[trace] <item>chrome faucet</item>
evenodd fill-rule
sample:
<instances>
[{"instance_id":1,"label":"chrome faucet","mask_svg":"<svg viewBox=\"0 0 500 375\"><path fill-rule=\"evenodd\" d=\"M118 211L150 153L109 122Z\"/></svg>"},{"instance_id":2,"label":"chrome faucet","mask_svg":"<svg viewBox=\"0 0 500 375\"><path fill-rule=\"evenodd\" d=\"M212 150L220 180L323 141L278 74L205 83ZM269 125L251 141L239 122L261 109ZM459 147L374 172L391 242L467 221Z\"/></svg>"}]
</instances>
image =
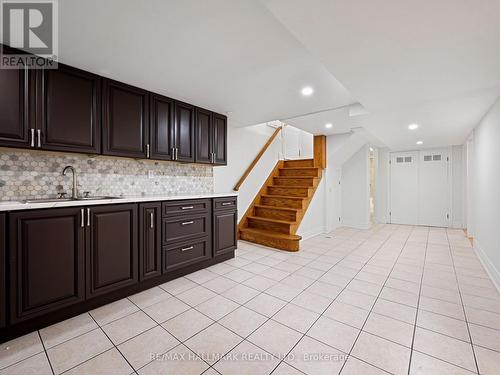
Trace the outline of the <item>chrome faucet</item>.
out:
<instances>
[{"instance_id":1,"label":"chrome faucet","mask_svg":"<svg viewBox=\"0 0 500 375\"><path fill-rule=\"evenodd\" d=\"M76 199L78 198L77 177L77 173L74 167L72 166L66 166L63 170L62 174L64 177L67 173L67 171L71 171L73 176L72 199Z\"/></svg>"}]
</instances>

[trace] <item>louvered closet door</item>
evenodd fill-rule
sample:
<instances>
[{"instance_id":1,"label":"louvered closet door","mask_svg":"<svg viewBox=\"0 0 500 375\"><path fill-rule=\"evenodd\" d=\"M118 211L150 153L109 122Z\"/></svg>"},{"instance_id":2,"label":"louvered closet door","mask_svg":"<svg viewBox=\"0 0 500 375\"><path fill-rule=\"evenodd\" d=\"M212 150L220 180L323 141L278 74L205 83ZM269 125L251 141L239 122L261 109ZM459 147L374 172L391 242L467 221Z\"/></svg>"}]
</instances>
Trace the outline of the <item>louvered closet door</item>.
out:
<instances>
[{"instance_id":1,"label":"louvered closet door","mask_svg":"<svg viewBox=\"0 0 500 375\"><path fill-rule=\"evenodd\" d=\"M418 224L418 199L419 195L418 190L418 172L419 152L401 152L401 153L391 153L390 208L390 222L396 224L406 224L413 225Z\"/></svg>"},{"instance_id":2,"label":"louvered closet door","mask_svg":"<svg viewBox=\"0 0 500 375\"><path fill-rule=\"evenodd\" d=\"M430 150L420 151L419 176L419 224L429 226L445 227L449 226L448 213L449 215L449 181L448 158L448 153L446 149L439 149L435 150Z\"/></svg>"}]
</instances>

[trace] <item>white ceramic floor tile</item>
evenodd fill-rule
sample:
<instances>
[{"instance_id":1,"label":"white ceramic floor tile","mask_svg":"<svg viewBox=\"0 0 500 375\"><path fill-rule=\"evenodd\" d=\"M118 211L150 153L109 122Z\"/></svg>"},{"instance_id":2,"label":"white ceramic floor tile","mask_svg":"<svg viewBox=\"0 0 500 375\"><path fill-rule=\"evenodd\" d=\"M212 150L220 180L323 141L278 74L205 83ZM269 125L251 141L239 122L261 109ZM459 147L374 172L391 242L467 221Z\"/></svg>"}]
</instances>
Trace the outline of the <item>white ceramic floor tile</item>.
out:
<instances>
[{"instance_id":1,"label":"white ceramic floor tile","mask_svg":"<svg viewBox=\"0 0 500 375\"><path fill-rule=\"evenodd\" d=\"M242 284L237 284L236 286L222 293L223 296L237 303L242 304L246 303L259 294L259 291L249 287Z\"/></svg>"},{"instance_id":2,"label":"white ceramic floor tile","mask_svg":"<svg viewBox=\"0 0 500 375\"><path fill-rule=\"evenodd\" d=\"M472 342L477 345L500 352L500 331L498 330L474 324L469 324L469 327L472 338Z\"/></svg>"},{"instance_id":3,"label":"white ceramic floor tile","mask_svg":"<svg viewBox=\"0 0 500 375\"><path fill-rule=\"evenodd\" d=\"M260 347L269 353L281 358L286 355L299 340L303 336L300 333L272 320L269 320L265 323L248 337L247 340Z\"/></svg>"},{"instance_id":4,"label":"white ceramic floor tile","mask_svg":"<svg viewBox=\"0 0 500 375\"><path fill-rule=\"evenodd\" d=\"M43 352L27 358L10 366L0 370L0 375L52 375L52 370L51 368L45 352Z\"/></svg>"},{"instance_id":5,"label":"white ceramic floor tile","mask_svg":"<svg viewBox=\"0 0 500 375\"><path fill-rule=\"evenodd\" d=\"M143 309L154 304L171 297L171 295L164 290L158 287L153 287L155 288L148 289L144 291L128 297L128 299L140 308Z\"/></svg>"},{"instance_id":6,"label":"white ceramic floor tile","mask_svg":"<svg viewBox=\"0 0 500 375\"><path fill-rule=\"evenodd\" d=\"M155 359L147 365L142 368L137 372L141 375L158 375L171 374L194 375L198 375L204 372L209 367L207 363L186 347L183 345L179 345L170 351Z\"/></svg>"},{"instance_id":7,"label":"white ceramic floor tile","mask_svg":"<svg viewBox=\"0 0 500 375\"><path fill-rule=\"evenodd\" d=\"M411 348L413 338L414 326L401 321L372 312L368 318L364 327L363 326L363 331L373 334L402 345Z\"/></svg>"},{"instance_id":8,"label":"white ceramic floor tile","mask_svg":"<svg viewBox=\"0 0 500 375\"><path fill-rule=\"evenodd\" d=\"M201 286L196 287L188 290L184 292L177 295L177 298L191 306L195 306L200 304L209 299L214 297L217 294L208 289Z\"/></svg>"},{"instance_id":9,"label":"white ceramic floor tile","mask_svg":"<svg viewBox=\"0 0 500 375\"><path fill-rule=\"evenodd\" d=\"M156 326L158 324L142 311L136 312L102 327L103 330L115 345L118 345L127 340L139 334Z\"/></svg>"},{"instance_id":10,"label":"white ceramic floor tile","mask_svg":"<svg viewBox=\"0 0 500 375\"><path fill-rule=\"evenodd\" d=\"M317 313L322 314L332 302L332 299L315 294L304 291L292 300L291 303L309 310Z\"/></svg>"},{"instance_id":11,"label":"white ceramic floor tile","mask_svg":"<svg viewBox=\"0 0 500 375\"><path fill-rule=\"evenodd\" d=\"M410 357L410 349L392 342L362 331L352 351L352 355L366 362L393 374L407 374Z\"/></svg>"},{"instance_id":12,"label":"white ceramic floor tile","mask_svg":"<svg viewBox=\"0 0 500 375\"><path fill-rule=\"evenodd\" d=\"M177 340L163 328L159 326L157 326L119 345L118 348L135 370L137 370L153 360L156 356L167 352L179 344L179 341Z\"/></svg>"},{"instance_id":13,"label":"white ceramic floor tile","mask_svg":"<svg viewBox=\"0 0 500 375\"><path fill-rule=\"evenodd\" d=\"M387 375L388 373L378 368L351 356L348 359L344 367L341 372L341 375Z\"/></svg>"},{"instance_id":14,"label":"white ceramic floor tile","mask_svg":"<svg viewBox=\"0 0 500 375\"><path fill-rule=\"evenodd\" d=\"M416 351L413 351L412 355L410 371L410 375L440 375L444 374L465 375L470 375L474 373L459 367L455 366L447 362L442 361L438 359Z\"/></svg>"},{"instance_id":15,"label":"white ceramic floor tile","mask_svg":"<svg viewBox=\"0 0 500 375\"><path fill-rule=\"evenodd\" d=\"M87 361L65 373L68 375L84 375L88 374L97 375L127 375L133 373L133 370L120 353L114 348L113 348Z\"/></svg>"},{"instance_id":16,"label":"white ceramic floor tile","mask_svg":"<svg viewBox=\"0 0 500 375\"><path fill-rule=\"evenodd\" d=\"M126 298L90 311L90 313L97 323L102 326L116 320L135 312L139 310L139 308Z\"/></svg>"},{"instance_id":17,"label":"white ceramic floor tile","mask_svg":"<svg viewBox=\"0 0 500 375\"><path fill-rule=\"evenodd\" d=\"M474 349L479 369L480 374L485 375L495 375L499 373L500 365L500 352L480 347L474 347Z\"/></svg>"},{"instance_id":18,"label":"white ceramic floor tile","mask_svg":"<svg viewBox=\"0 0 500 375\"><path fill-rule=\"evenodd\" d=\"M224 297L218 295L213 298L198 305L196 308L198 310L210 318L217 321L234 310L240 306L238 304Z\"/></svg>"},{"instance_id":19,"label":"white ceramic floor tile","mask_svg":"<svg viewBox=\"0 0 500 375\"><path fill-rule=\"evenodd\" d=\"M219 323L234 332L243 337L247 337L249 335L266 321L269 319L265 316L260 314L243 306L239 307L239 308L227 315L219 321Z\"/></svg>"},{"instance_id":20,"label":"white ceramic floor tile","mask_svg":"<svg viewBox=\"0 0 500 375\"><path fill-rule=\"evenodd\" d=\"M184 277L181 277L168 282L158 286L167 292L173 295L177 295L188 290L197 286L197 284L190 280Z\"/></svg>"},{"instance_id":21,"label":"white ceramic floor tile","mask_svg":"<svg viewBox=\"0 0 500 375\"><path fill-rule=\"evenodd\" d=\"M302 333L306 333L306 332L313 324L319 317L320 315L311 311L292 304L289 304L275 314L272 319L278 322L296 330Z\"/></svg>"},{"instance_id":22,"label":"white ceramic floor tile","mask_svg":"<svg viewBox=\"0 0 500 375\"><path fill-rule=\"evenodd\" d=\"M230 351L243 340L241 337L235 334L219 324L215 323L197 334L185 342L185 345L207 362L212 364L218 361L224 355Z\"/></svg>"},{"instance_id":23,"label":"white ceramic floor tile","mask_svg":"<svg viewBox=\"0 0 500 375\"><path fill-rule=\"evenodd\" d=\"M73 338L97 328L99 327L88 313L84 313L75 317L45 328L40 330L40 334L46 350L63 342Z\"/></svg>"},{"instance_id":24,"label":"white ceramic floor tile","mask_svg":"<svg viewBox=\"0 0 500 375\"><path fill-rule=\"evenodd\" d=\"M362 327L368 316L369 311L352 305L345 304L340 302L334 301L328 308L324 313L324 316L335 320L359 329Z\"/></svg>"},{"instance_id":25,"label":"white ceramic floor tile","mask_svg":"<svg viewBox=\"0 0 500 375\"><path fill-rule=\"evenodd\" d=\"M101 330L102 329L96 329L63 343L48 350L47 351L48 356L55 374L59 374L72 368L113 347L111 342Z\"/></svg>"},{"instance_id":26,"label":"white ceramic floor tile","mask_svg":"<svg viewBox=\"0 0 500 375\"><path fill-rule=\"evenodd\" d=\"M2 369L18 362L43 351L43 347L39 337L38 332L34 332L1 344L0 345L0 369Z\"/></svg>"},{"instance_id":27,"label":"white ceramic floor tile","mask_svg":"<svg viewBox=\"0 0 500 375\"><path fill-rule=\"evenodd\" d=\"M279 299L275 297L262 293L245 304L245 306L259 313L268 317L272 316L279 310L286 305L286 302Z\"/></svg>"},{"instance_id":28,"label":"white ceramic floor tile","mask_svg":"<svg viewBox=\"0 0 500 375\"><path fill-rule=\"evenodd\" d=\"M440 333L446 335L465 341L470 341L469 333L467 325L464 321L426 311L421 309L418 314L417 321L417 326Z\"/></svg>"},{"instance_id":29,"label":"white ceramic floor tile","mask_svg":"<svg viewBox=\"0 0 500 375\"><path fill-rule=\"evenodd\" d=\"M244 341L237 346L225 357L215 364L214 367L219 373L224 374L254 375L259 374L270 374L280 361L275 357L247 341Z\"/></svg>"},{"instance_id":30,"label":"white ceramic floor tile","mask_svg":"<svg viewBox=\"0 0 500 375\"><path fill-rule=\"evenodd\" d=\"M221 276L204 283L203 286L208 289L218 294L219 294L237 285L238 284L234 281L230 279Z\"/></svg>"},{"instance_id":31,"label":"white ceramic floor tile","mask_svg":"<svg viewBox=\"0 0 500 375\"><path fill-rule=\"evenodd\" d=\"M162 324L163 327L180 341L184 341L211 325L214 321L193 308L184 312L169 320Z\"/></svg>"},{"instance_id":32,"label":"white ceramic floor tile","mask_svg":"<svg viewBox=\"0 0 500 375\"><path fill-rule=\"evenodd\" d=\"M323 316L318 319L318 320L307 333L307 335L326 344L331 346L344 352L349 353L359 333L359 330L345 324Z\"/></svg>"}]
</instances>

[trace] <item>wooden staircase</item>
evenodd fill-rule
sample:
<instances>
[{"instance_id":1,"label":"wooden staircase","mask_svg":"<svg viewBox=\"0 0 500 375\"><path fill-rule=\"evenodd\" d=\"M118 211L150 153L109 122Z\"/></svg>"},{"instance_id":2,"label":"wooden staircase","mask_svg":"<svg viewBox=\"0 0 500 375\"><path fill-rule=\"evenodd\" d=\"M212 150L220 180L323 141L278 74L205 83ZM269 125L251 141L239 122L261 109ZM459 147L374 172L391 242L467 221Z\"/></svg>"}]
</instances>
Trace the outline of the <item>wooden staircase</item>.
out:
<instances>
[{"instance_id":1,"label":"wooden staircase","mask_svg":"<svg viewBox=\"0 0 500 375\"><path fill-rule=\"evenodd\" d=\"M322 177L322 167L313 159L279 161L246 212L239 225L239 235L241 239L271 247L289 251L298 251L301 237L296 234L301 221L312 199Z\"/></svg>"}]
</instances>

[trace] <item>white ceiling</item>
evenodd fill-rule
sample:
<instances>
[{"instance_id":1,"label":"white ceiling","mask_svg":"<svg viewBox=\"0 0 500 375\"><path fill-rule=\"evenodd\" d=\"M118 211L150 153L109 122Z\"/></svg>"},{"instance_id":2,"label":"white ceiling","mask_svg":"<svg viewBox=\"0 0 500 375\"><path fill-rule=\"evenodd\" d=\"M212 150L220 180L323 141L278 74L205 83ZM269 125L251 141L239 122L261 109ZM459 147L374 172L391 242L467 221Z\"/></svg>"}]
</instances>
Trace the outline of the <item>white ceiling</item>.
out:
<instances>
[{"instance_id":1,"label":"white ceiling","mask_svg":"<svg viewBox=\"0 0 500 375\"><path fill-rule=\"evenodd\" d=\"M500 0L465 0L411 1L403 0L262 0L280 21L352 94L372 114L347 120L354 126L362 126L392 148L415 148L415 140L420 139L429 147L461 143L500 94ZM409 132L406 127L415 121L422 126L417 132Z\"/></svg>"},{"instance_id":2,"label":"white ceiling","mask_svg":"<svg viewBox=\"0 0 500 375\"><path fill-rule=\"evenodd\" d=\"M228 112L231 126L243 126L279 119L316 134L341 133L360 126L390 147L400 149L414 148L417 138L430 147L461 143L500 94L500 0L448 0L426 1L391 0L151 0L140 2L136 0L65 0L59 2L59 24L60 58L63 62L223 113ZM371 113L363 116L349 117L347 108L333 109L359 102ZM307 85L314 87L315 93L309 98L301 97L300 90ZM422 126L417 132L409 132L406 126L415 121ZM335 124L329 131L324 128L326 121Z\"/></svg>"},{"instance_id":3,"label":"white ceiling","mask_svg":"<svg viewBox=\"0 0 500 375\"><path fill-rule=\"evenodd\" d=\"M228 112L232 125L245 126L353 103L351 95L274 17L259 1L209 0L150 0L146 1L128 0L65 0L59 2L60 59L64 62L132 84L223 113ZM305 100L299 93L305 84L313 85L316 95Z\"/></svg>"}]
</instances>

